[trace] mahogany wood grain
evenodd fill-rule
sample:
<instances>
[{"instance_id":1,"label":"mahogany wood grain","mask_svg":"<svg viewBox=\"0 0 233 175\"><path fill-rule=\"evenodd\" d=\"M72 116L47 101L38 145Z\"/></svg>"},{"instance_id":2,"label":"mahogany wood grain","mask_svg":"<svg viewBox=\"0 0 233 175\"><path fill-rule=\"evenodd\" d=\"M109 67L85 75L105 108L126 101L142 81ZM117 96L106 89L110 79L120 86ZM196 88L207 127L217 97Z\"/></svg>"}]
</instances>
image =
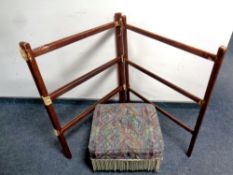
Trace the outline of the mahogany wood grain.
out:
<instances>
[{"instance_id":1,"label":"mahogany wood grain","mask_svg":"<svg viewBox=\"0 0 233 175\"><path fill-rule=\"evenodd\" d=\"M48 92L42 77L40 72L36 61L33 56L30 44L29 44L25 42L20 42L19 46L20 46L21 50L22 48L26 54L31 57L31 59L30 61L26 61L33 78L37 88L40 95L41 96L46 97L48 96ZM46 109L50 118L50 120L55 130L56 130L60 133L61 131L61 126L56 113L52 104L51 104L48 106L44 105ZM60 142L65 156L70 159L72 158L72 155L69 148L65 138L63 134L62 133L60 134L59 134L58 138Z\"/></svg>"},{"instance_id":2,"label":"mahogany wood grain","mask_svg":"<svg viewBox=\"0 0 233 175\"><path fill-rule=\"evenodd\" d=\"M115 35L116 51L116 55L119 59L120 58L123 56L123 51L122 34L122 29L120 25L116 26L115 29ZM118 85L121 86L124 84L124 66L122 62L119 62L118 65ZM115 13L114 18L115 23L119 23L120 24L120 21L122 17L122 14L120 13ZM123 90L121 90L123 91L119 93L119 100L121 103L125 102L125 94Z\"/></svg>"},{"instance_id":3,"label":"mahogany wood grain","mask_svg":"<svg viewBox=\"0 0 233 175\"><path fill-rule=\"evenodd\" d=\"M127 27L126 29L127 21L126 16L122 16L122 26L123 24L122 28L123 32L122 34L123 40L123 50L124 66L124 72L125 70L124 74L125 76L126 92L125 91L126 98L126 102L129 102L130 100L130 94L128 88L130 87L129 82L129 71L128 64L125 62L128 61L128 49L127 34Z\"/></svg>"},{"instance_id":4,"label":"mahogany wood grain","mask_svg":"<svg viewBox=\"0 0 233 175\"><path fill-rule=\"evenodd\" d=\"M118 87L113 90L105 96L99 100L94 104L80 114L73 119L68 122L62 129L62 133L66 132L68 129L72 127L88 115L92 112L94 111L96 105L102 103L106 102L109 99L116 94L122 91L123 89L123 87L121 86L119 87Z\"/></svg>"},{"instance_id":5,"label":"mahogany wood grain","mask_svg":"<svg viewBox=\"0 0 233 175\"><path fill-rule=\"evenodd\" d=\"M50 94L51 99L55 99L68 91L79 85L88 80L94 76L102 72L108 68L121 61L121 59L120 58L116 58L112 60L87 73L80 77L65 85L56 90L51 93Z\"/></svg>"},{"instance_id":6,"label":"mahogany wood grain","mask_svg":"<svg viewBox=\"0 0 233 175\"><path fill-rule=\"evenodd\" d=\"M134 63L133 62L128 60L127 63L137 69L141 71L147 75L155 79L171 88L187 97L191 99L200 105L202 100L198 97L177 86L171 83L155 74Z\"/></svg>"},{"instance_id":7,"label":"mahogany wood grain","mask_svg":"<svg viewBox=\"0 0 233 175\"><path fill-rule=\"evenodd\" d=\"M33 52L33 56L36 57L46 53L50 52L54 50L65 46L75 42L93 35L104 31L115 27L115 22L112 22L105 24L98 27L93 28L83 32L76 34L70 36L44 45L36 48L31 52Z\"/></svg>"},{"instance_id":8,"label":"mahogany wood grain","mask_svg":"<svg viewBox=\"0 0 233 175\"><path fill-rule=\"evenodd\" d=\"M154 103L151 102L146 98L131 88L129 88L129 91L141 99L147 103L149 103L155 106L156 109L165 116L167 117L174 122L180 126L184 129L192 134L193 133L193 129L188 126L184 123L179 120L173 115L163 109Z\"/></svg>"},{"instance_id":9,"label":"mahogany wood grain","mask_svg":"<svg viewBox=\"0 0 233 175\"><path fill-rule=\"evenodd\" d=\"M224 46L220 46L218 50L216 59L213 67L212 70L210 77L205 94L204 99L204 103L200 110L197 121L196 122L195 126L194 133L191 140L188 151L187 150L187 155L190 157L193 151L194 146L199 132L201 126L203 121L208 104L209 103L212 92L217 79L218 74L222 64L224 57L224 56L226 52L226 48Z\"/></svg>"},{"instance_id":10,"label":"mahogany wood grain","mask_svg":"<svg viewBox=\"0 0 233 175\"><path fill-rule=\"evenodd\" d=\"M127 29L128 29L135 32L143 35L154 39L164 43L180 49L191 53L207 59L214 61L216 59L216 55L206 51L196 48L180 42L164 37L145 30L134 26L129 24L127 24Z\"/></svg>"}]
</instances>

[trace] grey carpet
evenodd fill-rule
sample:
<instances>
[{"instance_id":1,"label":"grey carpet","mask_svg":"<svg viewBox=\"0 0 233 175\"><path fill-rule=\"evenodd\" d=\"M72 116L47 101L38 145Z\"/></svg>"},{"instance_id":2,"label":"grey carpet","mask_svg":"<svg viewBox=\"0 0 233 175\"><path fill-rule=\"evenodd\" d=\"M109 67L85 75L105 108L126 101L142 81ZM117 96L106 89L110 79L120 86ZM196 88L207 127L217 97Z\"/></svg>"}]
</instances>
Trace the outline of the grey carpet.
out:
<instances>
[{"instance_id":1,"label":"grey carpet","mask_svg":"<svg viewBox=\"0 0 233 175\"><path fill-rule=\"evenodd\" d=\"M0 174L3 175L24 175L61 174L72 175L76 174L80 175L89 174L93 174L88 158L87 149L91 123L91 116L84 120L66 135L67 140L73 155L72 160L67 160L62 154L60 150L60 146L52 131L52 127L50 123L46 112L41 103L28 100L6 100L2 99L0 102ZM229 49L226 57L209 107L194 150L192 157L188 158L185 153L188 147L190 139L190 134L177 126L171 121L161 115L159 115L165 144L164 160L161 166L161 170L159 174L163 175L174 174L185 175L189 174L216 175L229 175L233 174L233 99L232 91L233 87L233 51L232 53L233 40L231 40ZM159 104L176 115L182 120L192 126L196 119L197 107L193 105L177 104ZM55 104L63 124L88 106L91 102L70 102L60 101ZM153 174L148 172L125 173L99 172L95 174Z\"/></svg>"}]
</instances>

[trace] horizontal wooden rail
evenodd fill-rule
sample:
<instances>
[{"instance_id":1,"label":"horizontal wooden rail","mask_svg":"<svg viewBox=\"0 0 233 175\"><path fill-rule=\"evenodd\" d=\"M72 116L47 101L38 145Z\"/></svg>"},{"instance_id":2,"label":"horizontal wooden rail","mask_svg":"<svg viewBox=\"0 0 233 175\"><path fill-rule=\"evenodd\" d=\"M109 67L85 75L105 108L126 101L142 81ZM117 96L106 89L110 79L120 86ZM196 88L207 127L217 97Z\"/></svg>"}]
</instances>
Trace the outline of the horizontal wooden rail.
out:
<instances>
[{"instance_id":1,"label":"horizontal wooden rail","mask_svg":"<svg viewBox=\"0 0 233 175\"><path fill-rule=\"evenodd\" d=\"M91 29L88 30L77 34L72 35L68 37L55 41L33 49L33 56L36 57L54 50L65 46L69 44L73 43L80 40L98 33L105 31L105 30L113 28L116 25L115 22L111 22L106 24L105 24L95 28Z\"/></svg>"},{"instance_id":2,"label":"horizontal wooden rail","mask_svg":"<svg viewBox=\"0 0 233 175\"><path fill-rule=\"evenodd\" d=\"M160 77L149 71L134 63L128 60L127 59L127 63L137 69L141 71L151 77L157 80L171 88L182 94L187 97L191 99L200 105L202 105L202 99L201 99L198 97L192 94L177 86Z\"/></svg>"},{"instance_id":3,"label":"horizontal wooden rail","mask_svg":"<svg viewBox=\"0 0 233 175\"><path fill-rule=\"evenodd\" d=\"M157 105L151 102L147 99L134 90L130 88L129 87L129 91L135 95L140 98L144 101L148 103L153 104L157 110L167 117L180 126L184 129L192 134L193 133L193 129L188 126L179 120L174 116L163 109L161 108Z\"/></svg>"},{"instance_id":4,"label":"horizontal wooden rail","mask_svg":"<svg viewBox=\"0 0 233 175\"><path fill-rule=\"evenodd\" d=\"M99 100L94 104L88 108L80 114L70 121L62 128L61 132L63 133L65 132L70 128L76 124L81 120L92 112L94 111L96 105L102 103L106 102L106 101L119 92L123 90L123 86L120 86L116 88L109 93L105 96Z\"/></svg>"},{"instance_id":5,"label":"horizontal wooden rail","mask_svg":"<svg viewBox=\"0 0 233 175\"><path fill-rule=\"evenodd\" d=\"M49 94L52 100L53 100L70 90L84 82L96 75L110 67L121 60L121 58L116 58L112 60L87 73L80 77L65 85Z\"/></svg>"},{"instance_id":6,"label":"horizontal wooden rail","mask_svg":"<svg viewBox=\"0 0 233 175\"><path fill-rule=\"evenodd\" d=\"M165 37L158 35L140 28L127 24L126 27L128 29L135 32L143 35L157 40L172 46L180 49L191 53L199 56L210 60L215 61L216 57L216 55L212 53L196 48L182 43Z\"/></svg>"}]
</instances>

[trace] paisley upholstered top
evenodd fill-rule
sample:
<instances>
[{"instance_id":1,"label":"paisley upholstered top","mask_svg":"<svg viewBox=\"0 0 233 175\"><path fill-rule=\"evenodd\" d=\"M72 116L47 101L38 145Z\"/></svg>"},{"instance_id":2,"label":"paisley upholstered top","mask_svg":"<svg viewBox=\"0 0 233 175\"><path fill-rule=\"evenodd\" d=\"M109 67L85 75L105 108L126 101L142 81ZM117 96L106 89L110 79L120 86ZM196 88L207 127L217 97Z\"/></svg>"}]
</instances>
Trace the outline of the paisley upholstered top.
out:
<instances>
[{"instance_id":1,"label":"paisley upholstered top","mask_svg":"<svg viewBox=\"0 0 233 175\"><path fill-rule=\"evenodd\" d=\"M118 104L101 104L96 106L93 117L91 132L89 143L89 151L92 158L101 159L144 159L161 158L164 147L161 131L158 118L157 113L153 105L149 104L139 103L122 103Z\"/></svg>"}]
</instances>

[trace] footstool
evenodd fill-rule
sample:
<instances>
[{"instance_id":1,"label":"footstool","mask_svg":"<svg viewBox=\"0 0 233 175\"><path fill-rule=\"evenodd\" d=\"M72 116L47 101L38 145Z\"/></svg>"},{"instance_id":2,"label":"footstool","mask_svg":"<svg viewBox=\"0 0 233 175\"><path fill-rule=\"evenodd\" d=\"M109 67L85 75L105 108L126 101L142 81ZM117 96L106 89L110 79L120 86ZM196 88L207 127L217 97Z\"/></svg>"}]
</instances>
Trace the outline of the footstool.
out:
<instances>
[{"instance_id":1,"label":"footstool","mask_svg":"<svg viewBox=\"0 0 233 175\"><path fill-rule=\"evenodd\" d=\"M119 103L117 104L101 104L97 105L94 112L89 143L88 147L93 168L94 171L137 171L142 170L155 171L159 171L160 165L160 161L162 160L163 156L164 145L159 122L156 110L153 105L144 103Z\"/></svg>"}]
</instances>

